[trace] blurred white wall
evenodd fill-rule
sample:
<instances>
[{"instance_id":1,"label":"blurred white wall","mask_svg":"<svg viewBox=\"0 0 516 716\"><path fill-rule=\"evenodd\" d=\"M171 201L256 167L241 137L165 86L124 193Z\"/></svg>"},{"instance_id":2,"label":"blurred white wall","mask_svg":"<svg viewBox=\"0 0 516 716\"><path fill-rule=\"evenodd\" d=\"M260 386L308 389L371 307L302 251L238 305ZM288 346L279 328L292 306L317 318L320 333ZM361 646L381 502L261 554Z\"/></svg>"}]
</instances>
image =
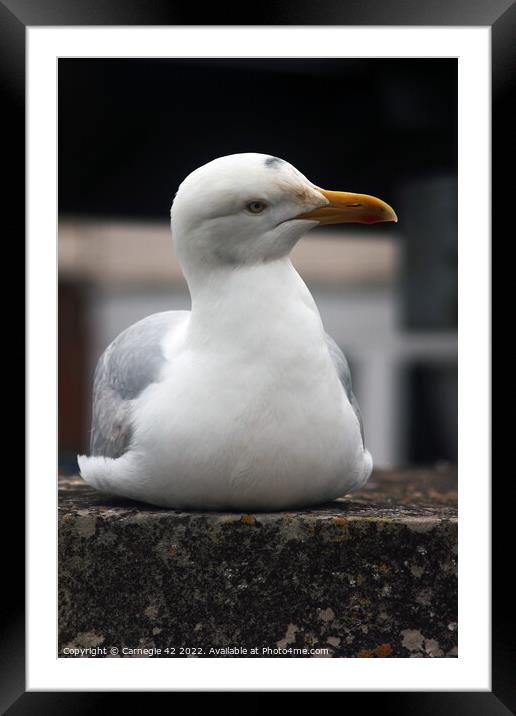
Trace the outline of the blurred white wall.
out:
<instances>
[{"instance_id":1,"label":"blurred white wall","mask_svg":"<svg viewBox=\"0 0 516 716\"><path fill-rule=\"evenodd\" d=\"M407 450L407 403L402 373L412 363L443 363L456 361L457 346L456 333L407 333L400 328L399 282L400 238L377 230L371 239L349 231L329 235L323 230L314 230L298 244L293 254L294 264L314 295L326 329L344 350L352 367L354 387L364 418L366 441L377 466L386 467L405 463ZM89 367L92 376L98 357L113 338L134 321L157 311L190 308L189 295L173 251L169 228L167 224L68 222L59 225L59 268L61 276L85 284L88 295ZM443 399L443 420L450 420L449 412Z\"/></svg>"}]
</instances>

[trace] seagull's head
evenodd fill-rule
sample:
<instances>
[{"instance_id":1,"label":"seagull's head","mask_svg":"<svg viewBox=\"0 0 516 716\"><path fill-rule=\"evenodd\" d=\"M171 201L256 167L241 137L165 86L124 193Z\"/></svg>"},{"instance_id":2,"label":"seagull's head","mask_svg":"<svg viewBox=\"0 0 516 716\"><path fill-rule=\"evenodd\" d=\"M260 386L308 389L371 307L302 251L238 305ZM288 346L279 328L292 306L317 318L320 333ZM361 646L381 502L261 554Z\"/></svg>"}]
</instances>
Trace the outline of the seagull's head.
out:
<instances>
[{"instance_id":1,"label":"seagull's head","mask_svg":"<svg viewBox=\"0 0 516 716\"><path fill-rule=\"evenodd\" d=\"M245 153L220 157L196 169L181 183L173 202L171 212L171 227L178 255L184 266L195 265L207 268L223 265L233 267L269 262L287 255L302 235L315 226L347 222L372 223L397 220L396 214L390 206L378 198L368 195L324 190L314 184L288 162L273 156L256 153Z\"/></svg>"}]
</instances>

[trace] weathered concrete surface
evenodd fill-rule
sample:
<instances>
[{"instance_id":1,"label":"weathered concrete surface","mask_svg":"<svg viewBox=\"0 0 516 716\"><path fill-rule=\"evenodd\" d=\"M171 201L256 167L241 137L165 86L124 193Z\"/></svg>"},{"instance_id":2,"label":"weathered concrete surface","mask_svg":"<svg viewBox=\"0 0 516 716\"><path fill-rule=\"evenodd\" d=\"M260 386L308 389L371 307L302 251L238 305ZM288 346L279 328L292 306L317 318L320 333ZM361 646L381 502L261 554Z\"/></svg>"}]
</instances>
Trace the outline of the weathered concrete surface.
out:
<instances>
[{"instance_id":1,"label":"weathered concrete surface","mask_svg":"<svg viewBox=\"0 0 516 716\"><path fill-rule=\"evenodd\" d=\"M279 656L384 657L451 657L457 655L457 498L455 474L448 469L391 473L375 472L366 489L317 509L292 512L248 514L224 513L191 513L172 511L101 495L88 487L80 478L59 478L59 656L66 656L69 649L83 649L81 656L186 656L229 656L274 656L262 648L288 650ZM212 652L232 647L248 650L240 653ZM313 648L327 650L314 655L300 650ZM130 654L123 649L149 649Z\"/></svg>"}]
</instances>

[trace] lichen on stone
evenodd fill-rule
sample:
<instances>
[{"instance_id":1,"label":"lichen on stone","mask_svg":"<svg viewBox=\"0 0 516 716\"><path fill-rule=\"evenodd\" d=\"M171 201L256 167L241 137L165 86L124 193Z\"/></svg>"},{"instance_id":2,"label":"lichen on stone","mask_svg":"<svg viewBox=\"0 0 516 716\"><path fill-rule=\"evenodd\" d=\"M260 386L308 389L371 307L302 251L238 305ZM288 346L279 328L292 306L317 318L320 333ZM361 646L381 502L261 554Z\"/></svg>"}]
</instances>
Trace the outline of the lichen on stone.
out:
<instances>
[{"instance_id":1,"label":"lichen on stone","mask_svg":"<svg viewBox=\"0 0 516 716\"><path fill-rule=\"evenodd\" d=\"M275 513L204 513L162 509L97 493L77 477L60 479L59 508L59 657L65 645L129 646L153 645L156 650L174 647L177 653L160 656L180 656L180 648L200 649L194 656L206 656L209 649L229 646L324 649L317 656L368 658L453 658L457 656L457 518L454 474L438 471L376 472L365 489L318 508Z\"/></svg>"}]
</instances>

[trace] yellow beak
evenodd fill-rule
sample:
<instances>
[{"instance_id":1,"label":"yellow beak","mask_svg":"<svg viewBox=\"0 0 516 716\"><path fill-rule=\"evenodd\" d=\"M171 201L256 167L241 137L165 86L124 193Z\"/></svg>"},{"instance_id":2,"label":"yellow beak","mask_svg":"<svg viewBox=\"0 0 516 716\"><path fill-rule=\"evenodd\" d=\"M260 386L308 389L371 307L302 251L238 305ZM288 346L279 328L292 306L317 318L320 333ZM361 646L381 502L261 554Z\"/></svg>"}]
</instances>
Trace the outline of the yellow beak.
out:
<instances>
[{"instance_id":1,"label":"yellow beak","mask_svg":"<svg viewBox=\"0 0 516 716\"><path fill-rule=\"evenodd\" d=\"M318 191L328 200L329 204L298 216L295 218L316 220L323 224L334 224L348 222L357 222L370 224L380 222L392 221L397 222L398 218L392 207L383 201L373 196L346 192L328 191L317 187Z\"/></svg>"}]
</instances>

